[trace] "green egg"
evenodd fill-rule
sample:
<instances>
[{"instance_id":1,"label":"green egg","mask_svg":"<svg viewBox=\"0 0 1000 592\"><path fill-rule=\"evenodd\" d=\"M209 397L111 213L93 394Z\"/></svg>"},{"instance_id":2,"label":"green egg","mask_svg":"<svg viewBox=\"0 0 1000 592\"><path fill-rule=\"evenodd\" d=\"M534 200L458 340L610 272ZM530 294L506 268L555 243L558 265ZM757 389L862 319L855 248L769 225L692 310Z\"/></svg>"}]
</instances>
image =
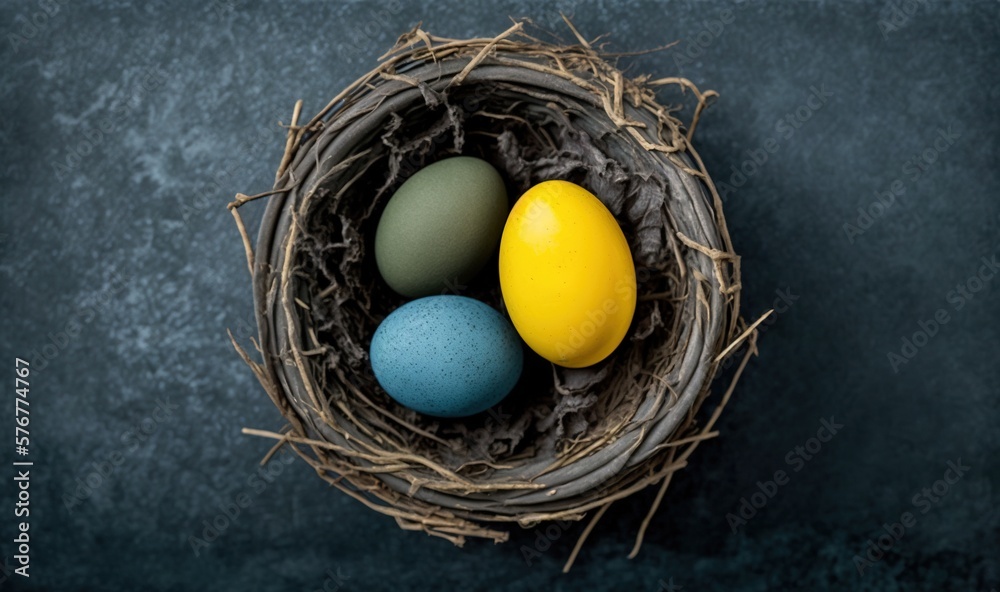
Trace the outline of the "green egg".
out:
<instances>
[{"instance_id":1,"label":"green egg","mask_svg":"<svg viewBox=\"0 0 1000 592\"><path fill-rule=\"evenodd\" d=\"M402 184L390 199L379 221L375 237L375 255L378 268L383 278L392 289L402 295L413 298L441 293L456 285L468 282L482 269L496 249L509 211L506 190L501 176L493 166L479 158L460 156L439 161L420 170Z\"/></svg>"}]
</instances>

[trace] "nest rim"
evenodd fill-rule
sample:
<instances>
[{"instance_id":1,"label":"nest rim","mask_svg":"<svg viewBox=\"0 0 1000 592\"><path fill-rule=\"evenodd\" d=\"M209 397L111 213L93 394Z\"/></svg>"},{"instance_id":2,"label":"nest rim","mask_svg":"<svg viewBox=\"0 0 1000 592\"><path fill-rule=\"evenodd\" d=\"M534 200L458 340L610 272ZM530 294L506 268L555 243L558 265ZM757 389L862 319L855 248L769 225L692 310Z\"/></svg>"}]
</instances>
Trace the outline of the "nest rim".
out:
<instances>
[{"instance_id":1,"label":"nest rim","mask_svg":"<svg viewBox=\"0 0 1000 592\"><path fill-rule=\"evenodd\" d=\"M234 339L233 343L290 424L283 432L243 431L276 439L276 446L291 445L326 481L375 510L395 517L401 528L424 531L462 545L467 535L505 542L509 533L490 524L516 522L525 527L545 520L582 519L590 511L597 510L567 565L567 569L593 525L613 502L656 484L661 487L637 537L635 552L674 472L682 468L700 442L715 435L712 429L755 347L757 322L745 329L739 317L740 269L724 220L719 194L690 141L701 113L716 93L702 92L684 78L628 79L568 23L579 44L555 45L525 34L520 22L493 39L456 40L432 36L417 27L402 36L380 65L340 93L307 124L298 125L302 102L296 104L273 191L253 196L238 195L229 207L240 230L254 282L254 298L263 363L257 363ZM705 265L693 266L700 274L684 298L694 324L708 323L708 330L693 337L668 365L683 367L694 385L679 396L665 378L651 372L647 384L660 385L628 421L628 426L648 425L642 416L664 411L670 421L660 421L631 440L615 437L594 454L635 461L601 463L589 474L570 471L566 481L552 481L552 468L514 482L473 483L428 459L406 458L407 462L451 479L450 486L397 477L389 459L399 457L398 451L379 459L376 451L345 450L345 444L368 440L361 449L375 441L358 429L346 439L333 437L314 420L330 421L330 405L300 373L284 371L290 358L298 369L309 368L294 341L308 331L297 314L291 267L294 260L295 210L285 203L300 184L309 186L309 177L295 172L317 154L323 138L337 142L336 125L360 116L351 112L369 92L385 91L383 109L394 109L403 95L435 88L429 71L436 69L445 89L478 83L519 66L531 77L541 72L553 82L544 91L562 90L594 104L593 114L616 126L620 134L650 156L673 164L680 182L704 197L709 219L699 218L706 235L717 239L704 244L679 231L670 238L676 256L681 248ZM695 426L695 416L709 395L721 362L743 343L750 344L730 384L705 425ZM672 84L695 96L697 103L690 125L684 125L655 99L655 87ZM267 196L269 200L254 249L237 209L243 204ZM503 490L527 490L520 502L486 510L462 501L474 498L493 499ZM557 488L572 481L590 498L562 495L560 503L545 503ZM297 403L291 392L303 393L315 406L310 410ZM419 433L423 430L397 417L394 421ZM566 61L585 68L583 72L565 68ZM519 51L531 59L517 59ZM543 484L534 480L549 475ZM664 409L665 398L673 402Z\"/></svg>"}]
</instances>

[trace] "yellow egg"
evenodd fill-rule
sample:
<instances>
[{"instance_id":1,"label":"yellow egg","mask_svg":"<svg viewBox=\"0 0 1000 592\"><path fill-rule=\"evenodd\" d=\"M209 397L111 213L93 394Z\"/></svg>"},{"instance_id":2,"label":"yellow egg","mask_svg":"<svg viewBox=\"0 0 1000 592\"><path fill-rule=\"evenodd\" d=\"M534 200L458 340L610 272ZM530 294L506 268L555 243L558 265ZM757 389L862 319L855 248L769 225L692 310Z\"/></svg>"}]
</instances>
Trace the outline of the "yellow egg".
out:
<instances>
[{"instance_id":1,"label":"yellow egg","mask_svg":"<svg viewBox=\"0 0 1000 592\"><path fill-rule=\"evenodd\" d=\"M506 308L515 327L528 346L547 360L564 367L579 368L595 364L610 355L626 335L636 307L636 273L628 244L615 218L599 199L582 187L566 181L546 181L532 187L517 201L508 217L501 239L499 262L500 284Z\"/></svg>"}]
</instances>

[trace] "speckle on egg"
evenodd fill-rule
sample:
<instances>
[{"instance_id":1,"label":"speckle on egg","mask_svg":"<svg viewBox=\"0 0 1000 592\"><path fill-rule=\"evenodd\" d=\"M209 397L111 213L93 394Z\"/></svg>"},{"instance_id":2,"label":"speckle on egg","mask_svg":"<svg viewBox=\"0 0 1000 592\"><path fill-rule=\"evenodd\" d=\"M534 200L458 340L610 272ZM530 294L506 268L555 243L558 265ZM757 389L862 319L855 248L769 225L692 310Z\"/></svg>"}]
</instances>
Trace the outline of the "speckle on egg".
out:
<instances>
[{"instance_id":1,"label":"speckle on egg","mask_svg":"<svg viewBox=\"0 0 1000 592\"><path fill-rule=\"evenodd\" d=\"M510 322L498 312L482 302L462 296L443 295L422 298L403 305L388 316L377 329L370 346L370 357L374 373L383 389L399 403L419 412L440 417L463 417L484 411L501 401L516 384L523 366L523 353L520 339Z\"/></svg>"}]
</instances>

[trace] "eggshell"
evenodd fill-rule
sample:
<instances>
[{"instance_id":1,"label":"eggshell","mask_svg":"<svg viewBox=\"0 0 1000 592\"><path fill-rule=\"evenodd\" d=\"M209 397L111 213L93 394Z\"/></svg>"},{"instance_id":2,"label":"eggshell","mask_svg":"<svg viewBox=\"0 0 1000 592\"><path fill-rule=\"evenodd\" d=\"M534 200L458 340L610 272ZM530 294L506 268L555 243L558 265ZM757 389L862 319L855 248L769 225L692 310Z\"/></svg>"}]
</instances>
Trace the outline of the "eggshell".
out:
<instances>
[{"instance_id":1,"label":"eggshell","mask_svg":"<svg viewBox=\"0 0 1000 592\"><path fill-rule=\"evenodd\" d=\"M608 357L626 336L636 307L636 274L628 243L615 218L599 199L582 187L566 181L546 181L531 188L516 202L508 218L501 239L499 262L500 283L507 311L518 333L533 350L546 359L561 366L576 368L592 365Z\"/></svg>"},{"instance_id":2,"label":"eggshell","mask_svg":"<svg viewBox=\"0 0 1000 592\"><path fill-rule=\"evenodd\" d=\"M498 312L482 302L462 296L440 295L414 300L393 311L377 328L370 345L370 359L375 376L385 391L400 404L422 413L442 417L463 417L486 410L501 401L517 383L523 364L523 353L520 340L510 322Z\"/></svg>"},{"instance_id":3,"label":"eggshell","mask_svg":"<svg viewBox=\"0 0 1000 592\"><path fill-rule=\"evenodd\" d=\"M442 160L421 169L400 186L390 199L379 220L375 238L375 257L380 274L392 289L408 298L442 293L445 289L470 282L495 252L509 209L505 186L500 174L489 163L474 157L460 156Z\"/></svg>"}]
</instances>

